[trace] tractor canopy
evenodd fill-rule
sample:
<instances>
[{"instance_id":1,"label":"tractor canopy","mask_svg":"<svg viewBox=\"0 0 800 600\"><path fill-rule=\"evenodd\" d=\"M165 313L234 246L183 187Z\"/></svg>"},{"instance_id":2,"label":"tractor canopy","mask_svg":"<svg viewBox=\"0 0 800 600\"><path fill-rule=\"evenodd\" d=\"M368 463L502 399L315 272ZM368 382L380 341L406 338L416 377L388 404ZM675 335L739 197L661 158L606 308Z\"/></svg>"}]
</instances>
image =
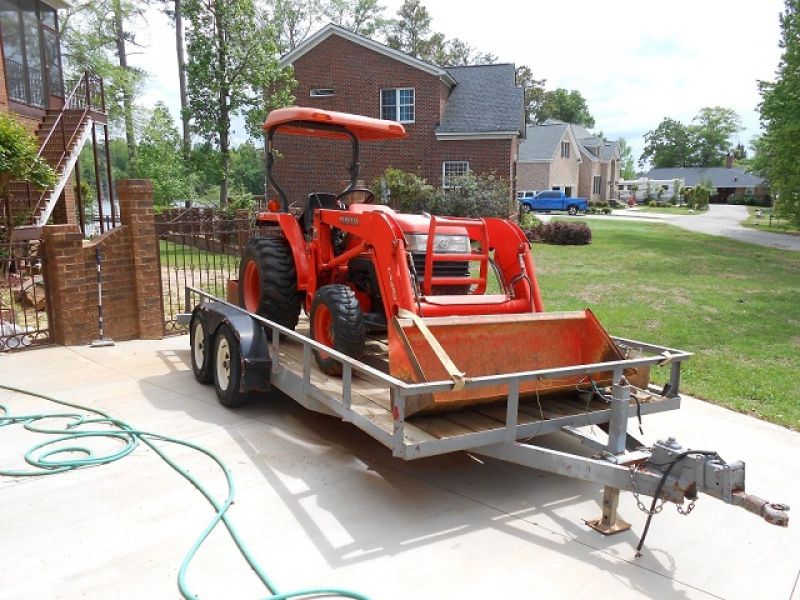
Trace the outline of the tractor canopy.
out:
<instances>
[{"instance_id":1,"label":"tractor canopy","mask_svg":"<svg viewBox=\"0 0 800 600\"><path fill-rule=\"evenodd\" d=\"M271 111L268 116L263 126L264 131L268 131L280 128L280 133L285 134L334 139L346 140L350 138L343 129L350 132L360 141L368 141L398 139L405 139L407 135L404 127L397 122L378 119L363 116L306 107L290 107Z\"/></svg>"}]
</instances>

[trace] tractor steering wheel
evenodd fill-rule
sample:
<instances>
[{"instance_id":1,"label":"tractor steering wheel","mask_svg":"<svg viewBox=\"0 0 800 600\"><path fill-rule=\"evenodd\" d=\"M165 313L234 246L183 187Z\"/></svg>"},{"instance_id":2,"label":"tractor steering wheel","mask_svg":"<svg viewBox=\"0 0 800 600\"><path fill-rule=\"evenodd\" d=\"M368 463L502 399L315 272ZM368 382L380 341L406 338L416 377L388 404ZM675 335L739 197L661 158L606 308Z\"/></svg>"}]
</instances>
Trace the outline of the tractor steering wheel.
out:
<instances>
[{"instance_id":1,"label":"tractor steering wheel","mask_svg":"<svg viewBox=\"0 0 800 600\"><path fill-rule=\"evenodd\" d=\"M359 192L365 194L366 196L362 202L366 204L371 204L375 202L375 195L370 189L357 187L352 189L346 190L338 195L335 200L337 203L341 202L344 197L351 194Z\"/></svg>"}]
</instances>

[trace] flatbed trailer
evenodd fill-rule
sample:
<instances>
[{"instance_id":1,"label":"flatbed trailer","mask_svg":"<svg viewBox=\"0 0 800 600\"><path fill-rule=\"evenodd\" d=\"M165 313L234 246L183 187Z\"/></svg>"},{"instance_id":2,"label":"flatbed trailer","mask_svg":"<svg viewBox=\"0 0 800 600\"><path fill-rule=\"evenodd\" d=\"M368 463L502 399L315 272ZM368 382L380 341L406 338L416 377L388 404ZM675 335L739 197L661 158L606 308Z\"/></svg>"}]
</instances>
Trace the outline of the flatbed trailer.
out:
<instances>
[{"instance_id":1,"label":"flatbed trailer","mask_svg":"<svg viewBox=\"0 0 800 600\"><path fill-rule=\"evenodd\" d=\"M680 371L682 362L692 356L690 352L613 336L614 343L638 355L625 360L478 377L466 378L465 387L507 386L507 398L495 404L442 413L406 416L406 400L417 395L452 390L456 382L449 380L410 384L386 373L386 340L372 337L362 360L353 359L310 338L305 319L293 331L195 287L185 288L186 311L178 320L190 325L193 367L206 365L205 382L211 376L235 387L242 400L248 395L267 395L276 389L308 409L339 418L358 427L404 461L459 451L464 451L604 485L601 515L585 522L600 533L613 534L631 527L616 514L621 490L652 498L649 517L660 510L657 501L682 505L704 493L757 514L773 525L788 526L788 505L772 503L745 492L745 463L724 461L716 452L690 451L670 437L648 447L628 431L628 419L680 408ZM520 398L519 388L524 381L581 375L592 389L567 395ZM625 379L625 370L669 365L669 382L662 388L636 388ZM560 431L576 438L593 453L589 456L554 450L534 444L535 437ZM342 364L341 379L322 373L313 359L314 349L324 351ZM223 325L235 336L234 352L229 352L227 365L215 342ZM602 389L591 384L593 374L613 372L612 385ZM605 432L607 442L580 429L592 425Z\"/></svg>"}]
</instances>

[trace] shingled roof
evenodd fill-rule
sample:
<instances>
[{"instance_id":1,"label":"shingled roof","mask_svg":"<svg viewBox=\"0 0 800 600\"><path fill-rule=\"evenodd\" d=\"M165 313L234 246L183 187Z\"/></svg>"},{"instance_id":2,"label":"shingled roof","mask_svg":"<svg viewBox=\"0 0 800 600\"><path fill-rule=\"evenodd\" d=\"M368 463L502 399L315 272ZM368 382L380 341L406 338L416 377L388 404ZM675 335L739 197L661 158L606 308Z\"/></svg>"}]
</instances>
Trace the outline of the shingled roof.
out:
<instances>
[{"instance_id":1,"label":"shingled roof","mask_svg":"<svg viewBox=\"0 0 800 600\"><path fill-rule=\"evenodd\" d=\"M531 125L527 127L527 132L525 141L520 143L519 148L518 160L521 162L540 161L552 159L569 125L565 123L555 121L541 125Z\"/></svg>"},{"instance_id":2,"label":"shingled roof","mask_svg":"<svg viewBox=\"0 0 800 600\"><path fill-rule=\"evenodd\" d=\"M700 167L686 167L684 168L661 168L651 169L645 177L656 180L666 180L683 179L686 186L694 186L705 180L709 180L714 188L744 188L760 186L764 184L764 180L749 174L737 168L712 167L708 168Z\"/></svg>"},{"instance_id":3,"label":"shingled roof","mask_svg":"<svg viewBox=\"0 0 800 600\"><path fill-rule=\"evenodd\" d=\"M516 85L515 67L512 63L457 67L448 67L447 71L456 82L448 98L441 123L436 130L437 135L444 134L475 133L491 133L524 134L524 89Z\"/></svg>"}]
</instances>

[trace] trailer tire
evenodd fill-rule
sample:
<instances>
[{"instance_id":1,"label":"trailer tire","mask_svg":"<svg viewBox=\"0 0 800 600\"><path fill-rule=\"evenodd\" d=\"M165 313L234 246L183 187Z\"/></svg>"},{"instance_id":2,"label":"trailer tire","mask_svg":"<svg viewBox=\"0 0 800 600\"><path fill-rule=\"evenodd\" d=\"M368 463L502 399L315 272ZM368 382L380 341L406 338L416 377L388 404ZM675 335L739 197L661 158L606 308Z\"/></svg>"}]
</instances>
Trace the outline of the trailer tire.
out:
<instances>
[{"instance_id":1,"label":"trailer tire","mask_svg":"<svg viewBox=\"0 0 800 600\"><path fill-rule=\"evenodd\" d=\"M286 240L277 238L257 237L251 239L243 250L239 273L239 305L248 310L290 329L294 329L297 325L301 308L302 294L297 291L297 273L291 248Z\"/></svg>"},{"instance_id":2,"label":"trailer tire","mask_svg":"<svg viewBox=\"0 0 800 600\"><path fill-rule=\"evenodd\" d=\"M240 390L241 375L242 371L239 346L238 340L230 327L226 324L221 324L214 338L214 345L212 369L214 378L214 386L218 399L223 406L231 408L241 406L249 400L249 394Z\"/></svg>"},{"instance_id":3,"label":"trailer tire","mask_svg":"<svg viewBox=\"0 0 800 600\"><path fill-rule=\"evenodd\" d=\"M363 313L353 290L346 285L334 284L319 288L312 303L310 314L310 332L313 339L355 359L359 359L363 355L366 339L366 327ZM342 364L325 352L314 350L316 361L323 372L330 375L342 375Z\"/></svg>"},{"instance_id":4,"label":"trailer tire","mask_svg":"<svg viewBox=\"0 0 800 600\"><path fill-rule=\"evenodd\" d=\"M192 319L190 333L191 362L195 379L200 383L205 384L212 383L214 378L212 367L212 339L208 330L208 323L206 318L201 312L197 312Z\"/></svg>"},{"instance_id":5,"label":"trailer tire","mask_svg":"<svg viewBox=\"0 0 800 600\"><path fill-rule=\"evenodd\" d=\"M567 211L569 215L574 216L578 214L578 207L575 205L569 205Z\"/></svg>"}]
</instances>

